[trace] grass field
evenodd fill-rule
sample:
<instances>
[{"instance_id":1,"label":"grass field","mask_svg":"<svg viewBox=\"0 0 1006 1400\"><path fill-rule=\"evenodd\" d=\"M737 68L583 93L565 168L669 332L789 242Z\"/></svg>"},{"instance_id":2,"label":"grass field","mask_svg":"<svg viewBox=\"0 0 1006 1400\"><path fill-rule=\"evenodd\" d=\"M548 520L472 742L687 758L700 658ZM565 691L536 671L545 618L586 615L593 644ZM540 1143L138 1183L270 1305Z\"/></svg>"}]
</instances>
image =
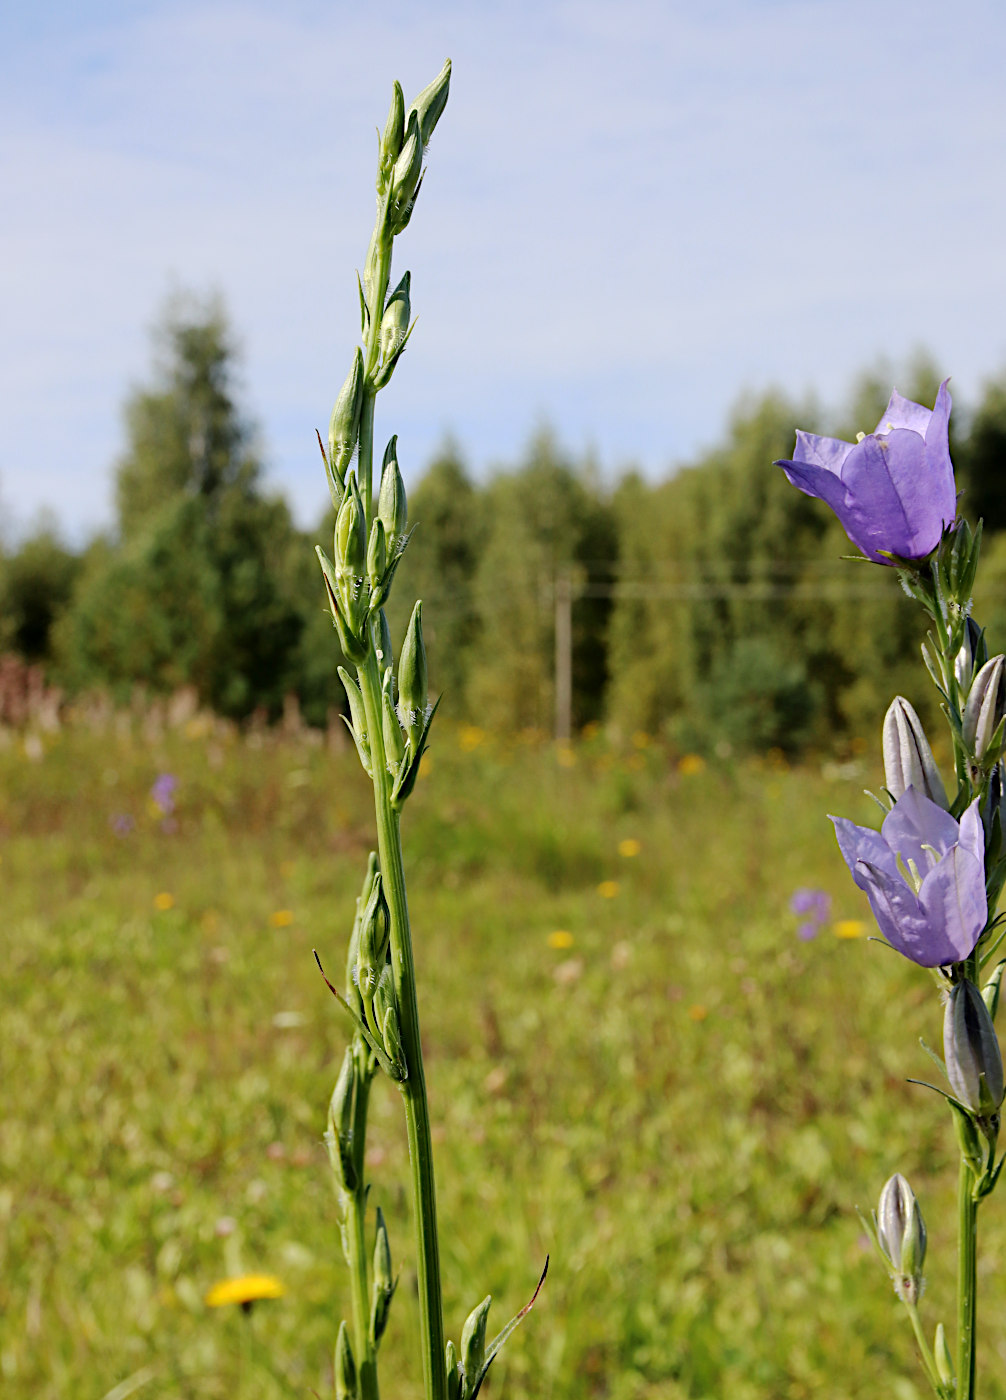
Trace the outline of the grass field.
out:
<instances>
[{"instance_id":1,"label":"grass field","mask_svg":"<svg viewBox=\"0 0 1006 1400\"><path fill-rule=\"evenodd\" d=\"M926 1324L953 1323L954 1149L941 1103L905 1078L928 1073L918 1036L939 1043L939 1013L928 976L855 932L868 911L841 865L825 812L874 821L863 787L879 783L878 754L836 768L677 763L656 743L612 748L599 736L568 750L443 728L406 816L405 839L438 1166L448 1331L456 1338L466 1312L489 1290L495 1297L490 1333L528 1298L548 1252L551 1272L538 1306L499 1360L484 1394L514 1397L895 1397L923 1395L909 1331L856 1216L895 1168L911 1177L931 1228ZM347 1300L334 1199L320 1133L346 1029L312 962L314 945L341 981L345 941L374 825L370 791L353 755L301 736L239 735L198 718L175 730L133 719L0 740L0 887L3 895L0 1166L0 1390L6 1400L329 1395L331 1346ZM388 1400L420 1396L412 1236L404 1190L404 1125L394 1089L376 1086L369 1146L372 1203L384 1208L401 1281L381 1359ZM1006 1233L997 1197L982 1213L983 1398L1006 1395ZM276 1274L287 1292L247 1314L203 1303L214 1281L244 1270ZM828 890L833 914L813 941L801 941L788 900L799 885Z\"/></svg>"}]
</instances>

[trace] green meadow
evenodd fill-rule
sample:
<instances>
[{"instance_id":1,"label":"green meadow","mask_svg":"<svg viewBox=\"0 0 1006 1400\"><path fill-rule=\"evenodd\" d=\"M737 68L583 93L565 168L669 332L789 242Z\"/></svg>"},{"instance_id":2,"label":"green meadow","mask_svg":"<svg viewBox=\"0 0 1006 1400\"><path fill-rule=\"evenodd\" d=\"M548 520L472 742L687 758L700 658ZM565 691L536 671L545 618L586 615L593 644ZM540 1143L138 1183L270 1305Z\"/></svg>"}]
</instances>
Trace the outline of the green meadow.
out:
<instances>
[{"instance_id":1,"label":"green meadow","mask_svg":"<svg viewBox=\"0 0 1006 1400\"><path fill-rule=\"evenodd\" d=\"M929 976L866 938L868 909L839 861L826 811L872 823L876 810L861 789L880 783L878 751L790 768L781 758L705 764L640 736L616 746L599 733L569 748L442 726L405 819L405 840L437 1161L448 1333L490 1291L490 1335L529 1298L547 1255L550 1273L537 1305L490 1373L488 1396L682 1400L923 1395L909 1328L857 1216L896 1168L913 1181L931 1230L925 1322L953 1324L955 1147L941 1101L905 1080L934 1073L917 1040L939 1044L940 1014ZM93 715L46 736L0 735L0 887L3 899L0 1164L0 1391L7 1400L124 1400L128 1395L243 1400L331 1394L331 1347L348 1302L332 1184L322 1143L326 1106L348 1030L311 957L342 982L345 944L373 830L372 792L350 747L308 732L246 731L198 716L173 728L148 715ZM420 1397L412 1230L404 1190L405 1128L394 1087L376 1084L368 1149L372 1203L385 1211L400 1282L381 1356L388 1400ZM983 1208L980 1271L983 1396L998 1396L1006 1346L1006 1235L1000 1201ZM244 1272L276 1275L285 1294L251 1309L205 1306L213 1283ZM801 885L828 891L832 914L813 941L801 941L788 901ZM163 773L177 778L169 814L150 795Z\"/></svg>"}]
</instances>

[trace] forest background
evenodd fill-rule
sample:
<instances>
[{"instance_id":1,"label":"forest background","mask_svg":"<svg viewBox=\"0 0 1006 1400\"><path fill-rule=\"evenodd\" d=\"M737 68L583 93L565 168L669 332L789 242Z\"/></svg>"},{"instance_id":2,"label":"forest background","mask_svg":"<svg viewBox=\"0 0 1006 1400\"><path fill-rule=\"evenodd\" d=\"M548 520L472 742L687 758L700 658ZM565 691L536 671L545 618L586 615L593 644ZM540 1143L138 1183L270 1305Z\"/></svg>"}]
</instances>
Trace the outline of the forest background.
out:
<instances>
[{"instance_id":1,"label":"forest background","mask_svg":"<svg viewBox=\"0 0 1006 1400\"><path fill-rule=\"evenodd\" d=\"M890 392L891 368L862 373L847 404L837 411L772 393L739 401L717 445L655 482L629 470L614 480L595 459L570 457L545 426L533 434L519 463L477 476L449 441L410 482L410 518L417 526L402 565L399 599L423 598L432 676L448 717L496 731L576 732L598 723L625 737L642 730L695 752L800 751L870 734L894 690L925 706L912 609L881 569L843 564L848 542L825 508L790 489L772 460L790 455L797 425L847 438L875 426ZM74 551L51 518L0 550L0 649L35 667L69 699L101 688L120 701L192 687L202 705L232 719L275 718L294 703L312 726L328 724L343 702L335 671L340 658L310 546L331 543L331 513L311 531L298 530L285 499L270 492L252 418L236 400L234 339L220 304L183 298L171 302L156 333L156 364L148 386L133 390L125 404L126 448L116 467L116 528ZM984 521L987 539L978 612L994 636L1006 628L1006 375L987 382L978 404L954 409L952 446L964 514ZM932 404L941 372L921 352L896 378L900 392ZM391 610L392 635L401 635L407 618Z\"/></svg>"}]
</instances>

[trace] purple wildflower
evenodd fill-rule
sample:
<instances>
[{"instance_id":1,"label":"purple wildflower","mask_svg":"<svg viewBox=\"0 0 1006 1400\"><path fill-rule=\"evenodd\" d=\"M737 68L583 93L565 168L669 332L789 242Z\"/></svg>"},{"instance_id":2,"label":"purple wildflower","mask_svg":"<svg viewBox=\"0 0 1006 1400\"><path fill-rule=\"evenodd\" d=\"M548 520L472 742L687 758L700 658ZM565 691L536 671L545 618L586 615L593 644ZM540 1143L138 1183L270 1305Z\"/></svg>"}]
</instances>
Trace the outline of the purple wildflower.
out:
<instances>
[{"instance_id":1,"label":"purple wildflower","mask_svg":"<svg viewBox=\"0 0 1006 1400\"><path fill-rule=\"evenodd\" d=\"M175 808L174 793L178 786L178 780L176 776L170 773L161 773L157 778L151 788L150 795L153 801L161 810L164 815L169 815Z\"/></svg>"},{"instance_id":2,"label":"purple wildflower","mask_svg":"<svg viewBox=\"0 0 1006 1400\"><path fill-rule=\"evenodd\" d=\"M812 941L818 934L820 927L820 922L816 920L808 920L799 924L797 928L797 935L803 941Z\"/></svg>"},{"instance_id":3,"label":"purple wildflower","mask_svg":"<svg viewBox=\"0 0 1006 1400\"><path fill-rule=\"evenodd\" d=\"M906 559L921 560L933 552L956 513L956 491L947 435L951 401L945 380L940 387L933 411L904 398L894 391L876 430L854 444L798 431L794 460L778 461L791 483L806 494L823 500L832 508L852 542L876 563L892 563L881 551Z\"/></svg>"},{"instance_id":4,"label":"purple wildflower","mask_svg":"<svg viewBox=\"0 0 1006 1400\"><path fill-rule=\"evenodd\" d=\"M857 885L866 892L882 934L895 949L919 965L933 967L961 961L971 953L987 921L984 857L984 835L976 798L959 821L910 785L885 818L880 833L841 818L833 818L839 846Z\"/></svg>"}]
</instances>

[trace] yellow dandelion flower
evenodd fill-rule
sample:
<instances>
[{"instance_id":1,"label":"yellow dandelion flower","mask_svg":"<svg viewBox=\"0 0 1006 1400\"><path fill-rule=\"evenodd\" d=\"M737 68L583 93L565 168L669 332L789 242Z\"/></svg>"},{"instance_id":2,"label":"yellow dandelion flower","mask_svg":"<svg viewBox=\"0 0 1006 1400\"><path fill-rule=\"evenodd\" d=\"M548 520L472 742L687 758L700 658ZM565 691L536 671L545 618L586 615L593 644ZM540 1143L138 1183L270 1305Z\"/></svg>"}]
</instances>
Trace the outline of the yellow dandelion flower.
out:
<instances>
[{"instance_id":1,"label":"yellow dandelion flower","mask_svg":"<svg viewBox=\"0 0 1006 1400\"><path fill-rule=\"evenodd\" d=\"M204 1300L208 1307L219 1307L237 1303L247 1308L256 1301L279 1298L285 1294L285 1289L281 1281L273 1275L251 1274L223 1280L216 1283L206 1293Z\"/></svg>"},{"instance_id":2,"label":"yellow dandelion flower","mask_svg":"<svg viewBox=\"0 0 1006 1400\"><path fill-rule=\"evenodd\" d=\"M271 914L270 922L274 928L285 928L290 926L294 921L294 915L292 911L288 909L278 909Z\"/></svg>"},{"instance_id":3,"label":"yellow dandelion flower","mask_svg":"<svg viewBox=\"0 0 1006 1400\"><path fill-rule=\"evenodd\" d=\"M641 844L636 838L627 838L620 841L618 845L618 854L624 858L635 858L640 854L641 848Z\"/></svg>"},{"instance_id":4,"label":"yellow dandelion flower","mask_svg":"<svg viewBox=\"0 0 1006 1400\"><path fill-rule=\"evenodd\" d=\"M597 892L602 898L609 899L615 898L619 892L619 882L612 880L604 880L597 887Z\"/></svg>"},{"instance_id":5,"label":"yellow dandelion flower","mask_svg":"<svg viewBox=\"0 0 1006 1400\"><path fill-rule=\"evenodd\" d=\"M852 919L838 920L833 926L833 930L836 936L841 939L856 939L862 937L866 934L866 925L862 920Z\"/></svg>"},{"instance_id":6,"label":"yellow dandelion flower","mask_svg":"<svg viewBox=\"0 0 1006 1400\"><path fill-rule=\"evenodd\" d=\"M160 912L165 912L171 910L175 905L175 897L169 892L163 891L156 894L153 901L154 908Z\"/></svg>"},{"instance_id":7,"label":"yellow dandelion flower","mask_svg":"<svg viewBox=\"0 0 1006 1400\"><path fill-rule=\"evenodd\" d=\"M690 1019L696 1022L700 1022L705 1020L709 1013L707 1007L701 1004L693 1004L688 1009L688 1015Z\"/></svg>"},{"instance_id":8,"label":"yellow dandelion flower","mask_svg":"<svg viewBox=\"0 0 1006 1400\"><path fill-rule=\"evenodd\" d=\"M567 949L573 946L574 942L574 936L570 931L563 929L559 929L550 933L547 940L549 947L560 950Z\"/></svg>"},{"instance_id":9,"label":"yellow dandelion flower","mask_svg":"<svg viewBox=\"0 0 1006 1400\"><path fill-rule=\"evenodd\" d=\"M693 776L702 773L706 765L703 757L698 754L690 753L682 756L677 765L678 771L682 776Z\"/></svg>"}]
</instances>

